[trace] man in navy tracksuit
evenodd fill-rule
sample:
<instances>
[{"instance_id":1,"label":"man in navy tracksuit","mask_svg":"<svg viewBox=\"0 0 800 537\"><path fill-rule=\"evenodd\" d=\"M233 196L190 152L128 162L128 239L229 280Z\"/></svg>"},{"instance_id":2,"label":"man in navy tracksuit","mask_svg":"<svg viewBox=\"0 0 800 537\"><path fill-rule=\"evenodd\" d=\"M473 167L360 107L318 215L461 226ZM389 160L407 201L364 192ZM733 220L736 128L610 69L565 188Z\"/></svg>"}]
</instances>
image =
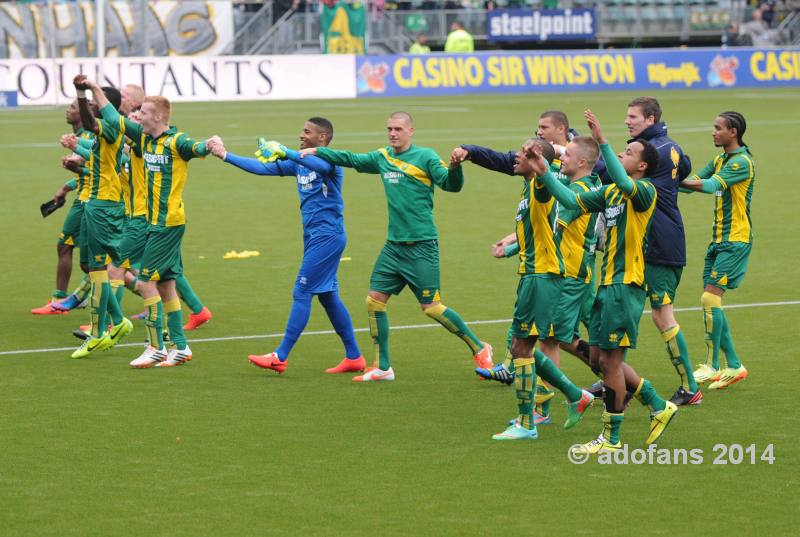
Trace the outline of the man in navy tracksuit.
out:
<instances>
[{"instance_id":1,"label":"man in navy tracksuit","mask_svg":"<svg viewBox=\"0 0 800 537\"><path fill-rule=\"evenodd\" d=\"M684 228L677 201L679 183L691 173L691 163L689 157L683 153L681 147L668 136L666 124L661 121L662 110L657 100L651 97L639 97L629 103L625 123L632 138L641 138L650 142L658 150L659 164L654 174L650 176L658 194L656 207L647 239L645 280L652 310L652 318L665 343L670 359L681 379L681 385L670 400L676 405L699 404L703 399L693 375L686 341L674 315L673 304L683 268L686 263L686 252Z\"/></svg>"}]
</instances>

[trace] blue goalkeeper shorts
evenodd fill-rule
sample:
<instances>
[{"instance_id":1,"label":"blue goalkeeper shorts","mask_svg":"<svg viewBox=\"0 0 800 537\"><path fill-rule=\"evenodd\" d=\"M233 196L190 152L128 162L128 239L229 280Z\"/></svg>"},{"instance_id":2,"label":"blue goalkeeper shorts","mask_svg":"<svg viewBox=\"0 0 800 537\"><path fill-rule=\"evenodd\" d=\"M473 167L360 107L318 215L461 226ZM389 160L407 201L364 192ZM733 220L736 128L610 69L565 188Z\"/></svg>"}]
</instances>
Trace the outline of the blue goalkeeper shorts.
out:
<instances>
[{"instance_id":1,"label":"blue goalkeeper shorts","mask_svg":"<svg viewBox=\"0 0 800 537\"><path fill-rule=\"evenodd\" d=\"M346 245L347 238L345 233L324 233L320 234L304 235L304 251L303 260L294 287L294 292L302 294L319 294L338 290L337 274L342 254Z\"/></svg>"}]
</instances>

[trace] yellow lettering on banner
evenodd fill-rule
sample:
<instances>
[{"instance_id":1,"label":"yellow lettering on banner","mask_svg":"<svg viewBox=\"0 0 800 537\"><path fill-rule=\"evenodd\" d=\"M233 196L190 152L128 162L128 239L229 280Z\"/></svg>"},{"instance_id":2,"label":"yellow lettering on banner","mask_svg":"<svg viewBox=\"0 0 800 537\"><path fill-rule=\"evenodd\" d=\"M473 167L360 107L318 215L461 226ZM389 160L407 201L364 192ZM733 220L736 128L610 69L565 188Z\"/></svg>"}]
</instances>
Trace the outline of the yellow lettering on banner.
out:
<instances>
[{"instance_id":1,"label":"yellow lettering on banner","mask_svg":"<svg viewBox=\"0 0 800 537\"><path fill-rule=\"evenodd\" d=\"M503 85L503 77L501 65L501 57L493 56L488 58L486 65L489 75L488 82L490 86L497 87Z\"/></svg>"},{"instance_id":2,"label":"yellow lettering on banner","mask_svg":"<svg viewBox=\"0 0 800 537\"><path fill-rule=\"evenodd\" d=\"M508 60L509 76L506 83L510 85L525 85L525 78L523 72L523 65L521 59L515 56L504 58Z\"/></svg>"},{"instance_id":3,"label":"yellow lettering on banner","mask_svg":"<svg viewBox=\"0 0 800 537\"><path fill-rule=\"evenodd\" d=\"M447 58L447 70L449 75L448 80L448 87L464 87L466 78L464 75L463 62L463 58L451 58Z\"/></svg>"},{"instance_id":4,"label":"yellow lettering on banner","mask_svg":"<svg viewBox=\"0 0 800 537\"><path fill-rule=\"evenodd\" d=\"M470 86L477 87L483 84L484 76L484 70L480 61L475 57L469 57L466 62L466 73L468 82ZM522 83L524 84L524 78Z\"/></svg>"},{"instance_id":5,"label":"yellow lettering on banner","mask_svg":"<svg viewBox=\"0 0 800 537\"><path fill-rule=\"evenodd\" d=\"M751 73L756 80L763 81L780 80L778 81L800 80L800 52L794 51L783 51L781 52L770 51L766 52L754 52L751 57L750 62Z\"/></svg>"},{"instance_id":6,"label":"yellow lettering on banner","mask_svg":"<svg viewBox=\"0 0 800 537\"><path fill-rule=\"evenodd\" d=\"M528 56L524 57L529 83L535 86L558 84L576 85L580 86L590 84L617 84L636 83L633 58L631 54L610 55L606 54L600 55L595 54L589 55L570 55Z\"/></svg>"},{"instance_id":7,"label":"yellow lettering on banner","mask_svg":"<svg viewBox=\"0 0 800 537\"><path fill-rule=\"evenodd\" d=\"M395 62L393 68L393 77L395 82L399 87L404 88L408 88L413 87L408 79L404 74L404 69L408 69L409 59L406 57L399 57Z\"/></svg>"},{"instance_id":8,"label":"yellow lettering on banner","mask_svg":"<svg viewBox=\"0 0 800 537\"><path fill-rule=\"evenodd\" d=\"M693 62L684 62L678 67L669 67L663 63L648 64L647 69L649 82L658 84L662 87L666 87L669 83L683 83L687 88L701 80L699 69Z\"/></svg>"}]
</instances>

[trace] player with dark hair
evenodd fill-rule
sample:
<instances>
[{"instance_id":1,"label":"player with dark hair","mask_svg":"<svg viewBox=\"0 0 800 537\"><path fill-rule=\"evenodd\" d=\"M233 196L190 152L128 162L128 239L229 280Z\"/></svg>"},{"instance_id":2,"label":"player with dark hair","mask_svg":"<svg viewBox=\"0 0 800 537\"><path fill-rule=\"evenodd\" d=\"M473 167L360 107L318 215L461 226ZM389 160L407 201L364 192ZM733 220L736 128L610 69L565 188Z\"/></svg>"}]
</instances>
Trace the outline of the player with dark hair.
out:
<instances>
[{"instance_id":1,"label":"player with dark hair","mask_svg":"<svg viewBox=\"0 0 800 537\"><path fill-rule=\"evenodd\" d=\"M88 200L89 194L88 187L89 183L88 170L81 167L77 177L69 180L56 191L54 201L63 200L70 191L77 191L77 196L67 213L57 244L58 259L56 277L56 286L48 303L41 307L32 309L31 313L36 315L63 314L79 306L87 298L91 286L88 276L84 275L79 285L73 293L68 295L67 290L73 267L73 253L75 246L79 246L82 262L82 267L86 268L86 248L80 246L81 225L84 209L84 203ZM71 125L74 136L94 143L94 133L83 128L77 101L75 99L66 110L66 122Z\"/></svg>"},{"instance_id":2,"label":"player with dark hair","mask_svg":"<svg viewBox=\"0 0 800 537\"><path fill-rule=\"evenodd\" d=\"M110 263L119 263L119 239L124 224L125 208L121 197L122 191L120 173L124 144L124 131L122 119L112 121L94 116L85 96L85 76L79 75L73 80L78 93L78 105L83 128L95 133L96 137L87 165L90 172L87 200L84 206L84 214L81 226L86 238L89 276L92 285L90 293L90 335L72 355L73 358L82 358L97 350L109 349L134 329L132 323L125 317L111 289L107 268ZM110 103L116 114L121 102L120 92L115 87L97 87L96 96L101 95L104 103ZM108 330L108 314L111 318L112 327Z\"/></svg>"},{"instance_id":3,"label":"player with dark hair","mask_svg":"<svg viewBox=\"0 0 800 537\"><path fill-rule=\"evenodd\" d=\"M683 221L678 205L678 190L680 182L691 172L691 162L679 145L668 136L667 127L662 120L662 108L654 97L638 97L629 103L625 122L631 137L628 143L637 138L649 141L658 152L658 167L647 174L658 193L645 253L645 283L652 311L651 316L662 337L670 360L679 376L681 384L670 400L677 405L695 405L702 403L702 394L692 374L687 342L674 314L674 305L677 290L686 261L686 247Z\"/></svg>"},{"instance_id":4,"label":"player with dark hair","mask_svg":"<svg viewBox=\"0 0 800 537\"><path fill-rule=\"evenodd\" d=\"M701 299L704 314L705 336L708 352L707 361L694 372L694 376L700 383L712 381L709 389L721 389L745 379L748 373L737 355L727 318L722 307L722 298L726 290L737 289L746 272L753 239L750 206L755 180L755 167L751 152L743 139L746 128L745 118L739 112L729 111L719 114L715 119L712 134L714 145L723 148L724 152L717 156L699 172L693 175L681 184L688 189L715 195L714 221L712 228L712 240L706 253L703 276L704 290ZM719 350L724 353L727 364L726 368L719 368Z\"/></svg>"},{"instance_id":5,"label":"player with dark hair","mask_svg":"<svg viewBox=\"0 0 800 537\"><path fill-rule=\"evenodd\" d=\"M607 238L598 293L592 312L590 344L599 346L599 362L604 381L604 396L603 431L598 438L581 446L580 450L595 453L603 449L620 449L619 432L623 420L626 391L630 390L645 405L651 408L650 432L645 443L652 444L659 438L677 410L676 405L659 397L650 382L640 377L625 361L626 349L636 347L639 319L643 311L646 294L644 287L644 253L646 246L646 236L655 207L657 194L647 175L658 166L657 150L646 140L634 140L617 158L608 144L596 117L589 110L585 114L594 139L598 143L614 184L604 186L598 190L576 194L553 177L537 148L530 148L533 169L541 178L541 183L567 208L584 212L605 212Z\"/></svg>"},{"instance_id":6,"label":"player with dark hair","mask_svg":"<svg viewBox=\"0 0 800 537\"><path fill-rule=\"evenodd\" d=\"M342 197L343 169L317 157L309 156L301 159L299 153L276 142L268 142L259 148L259 159L243 157L227 152L220 137L212 137L208 144L212 154L241 169L259 175L295 177L302 216L304 253L292 294L293 300L283 339L275 351L264 355L249 355L250 362L260 367L282 373L286 370L290 352L306 326L310 316L313 298L317 297L345 347L345 357L337 366L327 369L327 373L342 373L365 370L366 363L356 342L350 314L339 296L337 272L347 240L343 217L344 202ZM312 117L305 122L299 137L301 149L327 146L333 137L333 125L326 118Z\"/></svg>"},{"instance_id":7,"label":"player with dark hair","mask_svg":"<svg viewBox=\"0 0 800 537\"><path fill-rule=\"evenodd\" d=\"M411 144L414 130L412 117L407 112L394 112L387 120L387 131L389 146L364 154L333 150L323 147L303 149L302 155L315 155L333 164L353 168L361 173L379 173L385 190L388 207L388 238L373 268L367 302L370 331L378 352L378 366L353 379L360 382L394 380L395 375L390 363L389 348L389 324L387 314L387 303L391 296L400 293L406 286L410 287L425 314L439 323L467 344L478 367L492 367L492 353L490 345L479 340L457 312L441 304L438 235L433 218L434 185L448 192L458 192L463 188L464 178L460 163L451 160L450 165L445 164L433 150Z\"/></svg>"}]
</instances>

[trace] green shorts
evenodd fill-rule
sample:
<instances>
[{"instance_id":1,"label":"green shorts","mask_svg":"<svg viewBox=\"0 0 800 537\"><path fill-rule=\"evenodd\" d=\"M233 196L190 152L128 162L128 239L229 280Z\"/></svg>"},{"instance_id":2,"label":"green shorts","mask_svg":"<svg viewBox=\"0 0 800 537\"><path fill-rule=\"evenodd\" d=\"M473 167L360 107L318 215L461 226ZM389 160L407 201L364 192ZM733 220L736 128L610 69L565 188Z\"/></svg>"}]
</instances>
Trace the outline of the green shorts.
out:
<instances>
[{"instance_id":1,"label":"green shorts","mask_svg":"<svg viewBox=\"0 0 800 537\"><path fill-rule=\"evenodd\" d=\"M170 227L150 225L147 230L146 242L141 259L141 269L137 279L141 281L159 281L174 280L183 274L181 248L185 225Z\"/></svg>"},{"instance_id":2,"label":"green shorts","mask_svg":"<svg viewBox=\"0 0 800 537\"><path fill-rule=\"evenodd\" d=\"M723 289L736 289L744 277L747 269L752 243L734 242L723 242L719 243L710 243L705 258L703 276L703 285L711 285Z\"/></svg>"},{"instance_id":3,"label":"green shorts","mask_svg":"<svg viewBox=\"0 0 800 537\"><path fill-rule=\"evenodd\" d=\"M122 238L120 244L120 252L121 268L139 268L140 261L146 244L148 225L147 220L145 216L136 216L128 219L123 230Z\"/></svg>"},{"instance_id":4,"label":"green shorts","mask_svg":"<svg viewBox=\"0 0 800 537\"><path fill-rule=\"evenodd\" d=\"M603 349L616 349L621 347L636 348L639 322L644 309L646 294L645 290L635 285L621 284L614 284L607 286L602 286L598 289L597 296L593 307L590 328L590 345L596 345Z\"/></svg>"},{"instance_id":5,"label":"green shorts","mask_svg":"<svg viewBox=\"0 0 800 537\"><path fill-rule=\"evenodd\" d=\"M58 244L62 244L72 246L79 246L80 242L80 233L84 210L84 203L77 198L68 211L64 221L61 233L58 240Z\"/></svg>"},{"instance_id":6,"label":"green shorts","mask_svg":"<svg viewBox=\"0 0 800 537\"><path fill-rule=\"evenodd\" d=\"M86 228L87 230L85 207L81 220L81 224L79 232L78 242L79 252L79 261L82 266L87 266L89 259Z\"/></svg>"},{"instance_id":7,"label":"green shorts","mask_svg":"<svg viewBox=\"0 0 800 537\"><path fill-rule=\"evenodd\" d=\"M681 279L683 267L661 265L645 263L645 283L650 302L652 308L657 309L665 305L673 304L676 296L676 291Z\"/></svg>"},{"instance_id":8,"label":"green shorts","mask_svg":"<svg viewBox=\"0 0 800 537\"><path fill-rule=\"evenodd\" d=\"M558 342L571 343L577 337L582 311L588 297L592 297L592 287L590 283L576 278L565 278L562 287L553 315L553 335Z\"/></svg>"},{"instance_id":9,"label":"green shorts","mask_svg":"<svg viewBox=\"0 0 800 537\"><path fill-rule=\"evenodd\" d=\"M553 334L555 308L561 294L564 281L563 277L556 275L530 274L521 277L517 290L517 295L512 324L513 335L519 339L525 339L531 337L547 337Z\"/></svg>"},{"instance_id":10,"label":"green shorts","mask_svg":"<svg viewBox=\"0 0 800 537\"><path fill-rule=\"evenodd\" d=\"M440 301L440 276L438 240L429 240L412 243L405 243L390 241L386 242L375 263L370 280L370 290L390 295L398 295L407 284L421 305Z\"/></svg>"},{"instance_id":11,"label":"green shorts","mask_svg":"<svg viewBox=\"0 0 800 537\"><path fill-rule=\"evenodd\" d=\"M88 262L90 271L100 269L111 263L118 266L119 260L119 244L125 219L125 213L124 204L100 200L89 200L84 207L84 217L86 245L88 250Z\"/></svg>"}]
</instances>

